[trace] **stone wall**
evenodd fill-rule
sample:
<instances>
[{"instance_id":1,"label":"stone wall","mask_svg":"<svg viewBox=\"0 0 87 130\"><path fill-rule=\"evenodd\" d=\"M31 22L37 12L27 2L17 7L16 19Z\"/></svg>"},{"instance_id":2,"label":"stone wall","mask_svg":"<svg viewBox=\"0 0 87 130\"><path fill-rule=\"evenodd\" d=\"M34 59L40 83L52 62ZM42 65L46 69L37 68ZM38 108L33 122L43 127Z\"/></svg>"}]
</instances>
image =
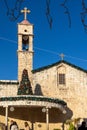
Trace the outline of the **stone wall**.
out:
<instances>
[{"instance_id":1,"label":"stone wall","mask_svg":"<svg viewBox=\"0 0 87 130\"><path fill-rule=\"evenodd\" d=\"M18 87L18 82L15 80L11 81L13 80L0 80L0 97L5 97L16 96L17 95Z\"/></svg>"}]
</instances>

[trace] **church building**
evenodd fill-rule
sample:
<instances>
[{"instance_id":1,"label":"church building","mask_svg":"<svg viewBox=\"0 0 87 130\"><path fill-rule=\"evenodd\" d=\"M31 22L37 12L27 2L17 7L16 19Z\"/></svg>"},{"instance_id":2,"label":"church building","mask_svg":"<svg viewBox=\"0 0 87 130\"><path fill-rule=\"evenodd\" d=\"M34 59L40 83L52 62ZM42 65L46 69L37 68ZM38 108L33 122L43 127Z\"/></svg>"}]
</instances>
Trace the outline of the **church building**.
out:
<instances>
[{"instance_id":1,"label":"church building","mask_svg":"<svg viewBox=\"0 0 87 130\"><path fill-rule=\"evenodd\" d=\"M63 59L57 62L50 65L39 68L34 70L33 67L33 52L34 54L33 45L34 35L33 24L30 23L27 19L27 13L31 12L26 8L20 12L24 13L24 20L19 23L18 24L18 48L17 52L18 58L18 80L0 80L0 124L5 124L7 130L9 130L10 125L10 121L12 120L16 121L20 130L24 130L24 122L27 121L29 125L31 130L67 130L67 124L66 122L70 120L75 120L77 119L78 121L87 119L87 110L86 106L87 98L87 70L85 70L75 65L64 60Z\"/></svg>"}]
</instances>

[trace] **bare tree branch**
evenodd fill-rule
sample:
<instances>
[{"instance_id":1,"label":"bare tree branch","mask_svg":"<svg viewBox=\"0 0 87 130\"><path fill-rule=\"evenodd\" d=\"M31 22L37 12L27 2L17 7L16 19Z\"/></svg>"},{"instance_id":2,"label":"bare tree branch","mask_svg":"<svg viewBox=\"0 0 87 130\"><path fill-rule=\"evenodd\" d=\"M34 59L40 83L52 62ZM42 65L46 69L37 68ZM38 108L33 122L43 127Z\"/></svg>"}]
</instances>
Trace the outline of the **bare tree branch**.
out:
<instances>
[{"instance_id":1,"label":"bare tree branch","mask_svg":"<svg viewBox=\"0 0 87 130\"><path fill-rule=\"evenodd\" d=\"M50 0L46 0L46 15L48 22L50 26L51 29L52 27L52 22L53 22L50 11Z\"/></svg>"},{"instance_id":2,"label":"bare tree branch","mask_svg":"<svg viewBox=\"0 0 87 130\"><path fill-rule=\"evenodd\" d=\"M64 0L64 1L61 5L61 7L62 5L65 10L64 14L65 13L68 17L69 25L70 28L71 26L71 19L70 12L67 6L66 5L68 1L69 0Z\"/></svg>"},{"instance_id":3,"label":"bare tree branch","mask_svg":"<svg viewBox=\"0 0 87 130\"><path fill-rule=\"evenodd\" d=\"M20 12L21 6L21 5L24 0L16 0L14 7L15 8L10 8L8 2L7 4L7 0L4 0L5 6L6 4L7 11L7 15L11 21L14 21L18 19L21 14Z\"/></svg>"},{"instance_id":4,"label":"bare tree branch","mask_svg":"<svg viewBox=\"0 0 87 130\"><path fill-rule=\"evenodd\" d=\"M83 10L81 14L81 20L83 27L84 25L84 29L87 33L87 23L86 19L87 13L87 8L84 0L82 0L82 10Z\"/></svg>"},{"instance_id":5,"label":"bare tree branch","mask_svg":"<svg viewBox=\"0 0 87 130\"><path fill-rule=\"evenodd\" d=\"M21 13L20 13L22 2L23 4L24 0L15 0L15 3L13 8L10 7L8 1L6 0L4 0L5 5L7 9L7 15L11 21L15 21L16 20L20 17ZM82 9L81 16L81 21L85 31L87 32L87 23L86 19L87 15L87 9L86 4L87 0L85 1L86 0L81 0ZM51 0L46 0L46 14L47 20L49 24L50 28L52 28L53 22L53 20L51 14L51 9L50 4L51 6ZM68 0L64 0L62 4L60 5L64 8L65 12L64 13L68 16L69 26L70 28L71 26L71 19L69 7L68 8L67 3L70 1Z\"/></svg>"}]
</instances>

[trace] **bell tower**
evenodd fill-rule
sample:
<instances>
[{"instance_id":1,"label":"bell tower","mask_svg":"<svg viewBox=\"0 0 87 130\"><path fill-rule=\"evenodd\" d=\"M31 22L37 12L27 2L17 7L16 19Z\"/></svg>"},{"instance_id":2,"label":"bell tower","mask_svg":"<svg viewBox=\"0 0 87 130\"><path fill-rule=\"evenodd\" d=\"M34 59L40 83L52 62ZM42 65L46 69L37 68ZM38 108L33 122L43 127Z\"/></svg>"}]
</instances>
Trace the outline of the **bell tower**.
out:
<instances>
[{"instance_id":1,"label":"bell tower","mask_svg":"<svg viewBox=\"0 0 87 130\"><path fill-rule=\"evenodd\" d=\"M25 6L24 10L21 10L22 13L24 13L24 20L20 23L18 23L18 80L20 83L22 76L23 70L26 69L28 73L30 81L32 81L32 74L31 70L32 72L33 62L33 26L27 19L27 13L30 13L30 9L29 11Z\"/></svg>"}]
</instances>

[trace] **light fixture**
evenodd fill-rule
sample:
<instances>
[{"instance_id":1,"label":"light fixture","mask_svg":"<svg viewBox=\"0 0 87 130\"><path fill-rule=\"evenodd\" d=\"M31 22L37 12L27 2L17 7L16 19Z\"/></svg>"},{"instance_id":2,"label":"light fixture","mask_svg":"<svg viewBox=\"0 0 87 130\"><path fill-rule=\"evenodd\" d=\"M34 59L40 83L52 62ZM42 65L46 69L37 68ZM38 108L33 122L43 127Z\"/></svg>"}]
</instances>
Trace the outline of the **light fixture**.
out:
<instances>
[{"instance_id":1,"label":"light fixture","mask_svg":"<svg viewBox=\"0 0 87 130\"><path fill-rule=\"evenodd\" d=\"M14 107L12 105L10 108L11 113L12 112L14 111Z\"/></svg>"},{"instance_id":2,"label":"light fixture","mask_svg":"<svg viewBox=\"0 0 87 130\"><path fill-rule=\"evenodd\" d=\"M66 114L67 113L66 110L63 110L63 114Z\"/></svg>"},{"instance_id":3,"label":"light fixture","mask_svg":"<svg viewBox=\"0 0 87 130\"><path fill-rule=\"evenodd\" d=\"M42 112L46 112L46 108L44 108L46 107L42 108Z\"/></svg>"}]
</instances>

